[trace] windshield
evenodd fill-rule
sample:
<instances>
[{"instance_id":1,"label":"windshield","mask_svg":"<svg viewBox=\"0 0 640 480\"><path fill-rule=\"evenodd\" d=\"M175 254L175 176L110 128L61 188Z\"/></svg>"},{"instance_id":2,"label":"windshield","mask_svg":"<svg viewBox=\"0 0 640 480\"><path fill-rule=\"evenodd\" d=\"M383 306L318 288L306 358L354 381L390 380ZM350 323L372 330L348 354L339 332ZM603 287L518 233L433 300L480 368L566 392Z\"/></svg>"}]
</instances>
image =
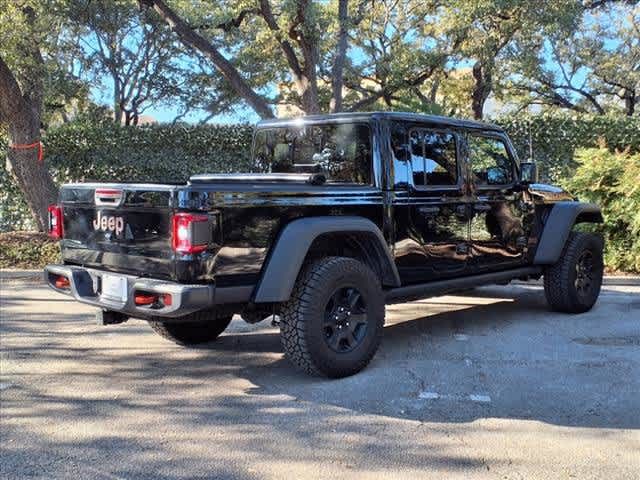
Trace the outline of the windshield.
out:
<instances>
[{"instance_id":1,"label":"windshield","mask_svg":"<svg viewBox=\"0 0 640 480\"><path fill-rule=\"evenodd\" d=\"M368 184L371 182L371 173L372 155L370 130L368 124L356 123L347 123L343 124L309 125L266 128L257 130L254 142L254 172L323 174L329 182Z\"/></svg>"}]
</instances>

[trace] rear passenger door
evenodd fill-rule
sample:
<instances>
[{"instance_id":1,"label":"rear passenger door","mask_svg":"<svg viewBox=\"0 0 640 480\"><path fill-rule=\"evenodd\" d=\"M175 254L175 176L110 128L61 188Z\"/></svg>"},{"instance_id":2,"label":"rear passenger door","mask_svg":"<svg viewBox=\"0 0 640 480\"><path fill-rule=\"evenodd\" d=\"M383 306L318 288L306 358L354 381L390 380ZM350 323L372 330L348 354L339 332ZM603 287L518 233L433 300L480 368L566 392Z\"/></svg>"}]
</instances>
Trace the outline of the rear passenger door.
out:
<instances>
[{"instance_id":1,"label":"rear passenger door","mask_svg":"<svg viewBox=\"0 0 640 480\"><path fill-rule=\"evenodd\" d=\"M472 195L472 213L470 221L471 254L470 266L474 271L499 270L516 266L524 261L530 229L529 208L517 186L517 169L516 158L505 136L498 132L469 132L466 136L466 151L470 172L469 177Z\"/></svg>"},{"instance_id":2,"label":"rear passenger door","mask_svg":"<svg viewBox=\"0 0 640 480\"><path fill-rule=\"evenodd\" d=\"M401 220L405 238L396 244L396 256L399 272L404 283L419 283L462 275L466 272L469 252L468 235L468 211L464 193L464 176L460 164L460 145L457 132L416 126L407 129L406 163L408 171L408 196L406 206L396 205L396 221Z\"/></svg>"}]
</instances>

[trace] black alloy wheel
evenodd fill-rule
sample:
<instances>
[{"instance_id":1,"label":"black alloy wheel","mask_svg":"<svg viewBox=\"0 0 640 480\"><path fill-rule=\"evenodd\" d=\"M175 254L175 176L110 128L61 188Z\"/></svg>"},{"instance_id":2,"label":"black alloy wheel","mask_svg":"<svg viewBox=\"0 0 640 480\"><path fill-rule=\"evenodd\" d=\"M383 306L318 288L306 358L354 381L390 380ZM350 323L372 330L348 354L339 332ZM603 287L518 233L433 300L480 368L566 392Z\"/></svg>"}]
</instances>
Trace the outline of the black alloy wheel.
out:
<instances>
[{"instance_id":1,"label":"black alloy wheel","mask_svg":"<svg viewBox=\"0 0 640 480\"><path fill-rule=\"evenodd\" d=\"M576 263L576 272L575 287L578 294L584 296L590 296L594 283L594 270L593 253L589 250L584 250L580 255Z\"/></svg>"},{"instance_id":2,"label":"black alloy wheel","mask_svg":"<svg viewBox=\"0 0 640 480\"><path fill-rule=\"evenodd\" d=\"M365 300L360 291L352 286L338 288L330 298L325 308L324 339L328 347L338 353L350 352L359 346L365 338L368 324Z\"/></svg>"},{"instance_id":3,"label":"black alloy wheel","mask_svg":"<svg viewBox=\"0 0 640 480\"><path fill-rule=\"evenodd\" d=\"M601 288L604 268L603 257L603 239L598 235L582 232L571 232L556 263L545 268L544 275L544 285L545 295L549 304L553 310L568 313L582 313L591 309L597 300Z\"/></svg>"},{"instance_id":4,"label":"black alloy wheel","mask_svg":"<svg viewBox=\"0 0 640 480\"><path fill-rule=\"evenodd\" d=\"M370 362L380 344L384 325L385 301L380 278L368 266L354 258L332 256L317 259L304 266L289 300L283 303L280 310L280 334L285 356L297 367L311 374L335 378L345 377L359 372Z\"/></svg>"}]
</instances>

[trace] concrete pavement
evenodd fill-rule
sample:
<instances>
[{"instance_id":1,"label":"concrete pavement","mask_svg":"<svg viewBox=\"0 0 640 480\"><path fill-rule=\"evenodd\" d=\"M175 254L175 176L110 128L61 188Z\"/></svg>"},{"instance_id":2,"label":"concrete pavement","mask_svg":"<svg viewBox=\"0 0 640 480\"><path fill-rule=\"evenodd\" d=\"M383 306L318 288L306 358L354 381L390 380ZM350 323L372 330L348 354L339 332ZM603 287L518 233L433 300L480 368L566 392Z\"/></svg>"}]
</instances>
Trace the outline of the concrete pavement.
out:
<instances>
[{"instance_id":1,"label":"concrete pavement","mask_svg":"<svg viewBox=\"0 0 640 480\"><path fill-rule=\"evenodd\" d=\"M368 369L352 378L331 381L311 378L292 369L282 357L277 330L266 322L251 327L237 318L218 341L196 349L185 349L164 341L140 320L106 328L93 324L92 309L73 302L29 279L4 280L1 286L0 357L0 478L166 479L189 478L442 478L640 478L640 286L608 285L593 311L576 316L549 313L540 286L486 287L461 296L449 296L388 307L384 343Z\"/></svg>"}]
</instances>

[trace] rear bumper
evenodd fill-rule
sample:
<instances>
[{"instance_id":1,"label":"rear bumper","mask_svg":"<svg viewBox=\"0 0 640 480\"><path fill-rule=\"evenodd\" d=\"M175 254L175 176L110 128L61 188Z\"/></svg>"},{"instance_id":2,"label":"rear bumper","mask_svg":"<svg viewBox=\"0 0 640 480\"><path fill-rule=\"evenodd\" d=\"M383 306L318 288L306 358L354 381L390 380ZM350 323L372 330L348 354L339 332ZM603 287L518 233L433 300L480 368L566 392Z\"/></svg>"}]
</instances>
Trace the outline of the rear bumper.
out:
<instances>
[{"instance_id":1,"label":"rear bumper","mask_svg":"<svg viewBox=\"0 0 640 480\"><path fill-rule=\"evenodd\" d=\"M172 318L180 317L201 310L210 309L220 304L241 303L248 303L254 286L229 287L216 289L215 285L194 285L184 284L163 280L153 279L75 266L63 265L47 265L44 270L45 280L50 287L58 292L72 296L77 301L104 309L119 312L133 317L146 318L153 316ZM125 300L102 296L102 276L106 274L117 275L125 279L127 295ZM135 300L136 291L158 294L171 294L171 304L159 307L151 305L136 305ZM54 284L59 276L65 276L69 281L68 288L59 288Z\"/></svg>"}]
</instances>

